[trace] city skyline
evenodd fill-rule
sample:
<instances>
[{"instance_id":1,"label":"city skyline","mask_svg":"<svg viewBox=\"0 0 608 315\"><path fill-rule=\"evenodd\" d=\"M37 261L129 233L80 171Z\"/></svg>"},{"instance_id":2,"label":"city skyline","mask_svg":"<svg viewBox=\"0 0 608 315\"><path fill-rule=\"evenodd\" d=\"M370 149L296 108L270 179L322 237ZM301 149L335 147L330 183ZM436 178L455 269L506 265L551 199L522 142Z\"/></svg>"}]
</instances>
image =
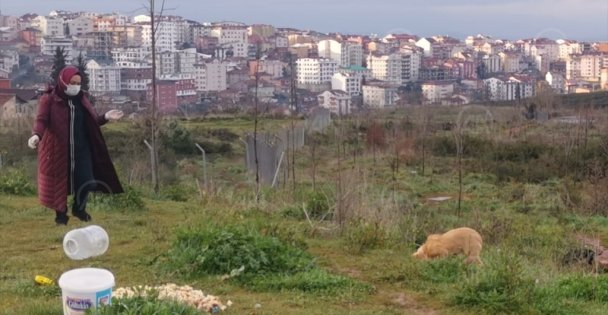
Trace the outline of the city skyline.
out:
<instances>
[{"instance_id":1,"label":"city skyline","mask_svg":"<svg viewBox=\"0 0 608 315\"><path fill-rule=\"evenodd\" d=\"M392 33L407 33L421 36L448 35L462 39L469 35L486 34L495 38L510 39L547 37L554 39L571 39L585 41L608 41L608 0L538 0L533 2L520 0L487 1L481 0L412 0L408 1L384 0L374 2L355 0L335 0L331 2L315 0L296 0L287 2L277 0L255 1L235 0L204 4L201 0L166 0L167 14L178 15L201 22L209 22L225 20L242 22L248 24L271 24L278 27L290 27L327 32L369 35L373 33L382 36ZM19 16L26 13L46 15L52 10L85 11L104 13L117 12L129 15L145 14L144 4L147 0L106 0L102 3L71 0L32 0L10 3L5 0L0 2L2 14Z\"/></svg>"}]
</instances>

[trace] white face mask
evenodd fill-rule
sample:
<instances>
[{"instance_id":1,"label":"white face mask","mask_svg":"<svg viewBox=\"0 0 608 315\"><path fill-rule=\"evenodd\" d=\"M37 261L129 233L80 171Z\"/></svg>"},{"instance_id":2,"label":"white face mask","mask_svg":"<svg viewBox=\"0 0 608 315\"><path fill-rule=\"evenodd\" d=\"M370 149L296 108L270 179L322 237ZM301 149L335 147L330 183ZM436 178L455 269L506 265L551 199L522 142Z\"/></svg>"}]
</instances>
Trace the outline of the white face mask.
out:
<instances>
[{"instance_id":1,"label":"white face mask","mask_svg":"<svg viewBox=\"0 0 608 315\"><path fill-rule=\"evenodd\" d=\"M81 86L79 85L67 85L67 87L65 91L66 94L70 96L75 96L80 92Z\"/></svg>"}]
</instances>

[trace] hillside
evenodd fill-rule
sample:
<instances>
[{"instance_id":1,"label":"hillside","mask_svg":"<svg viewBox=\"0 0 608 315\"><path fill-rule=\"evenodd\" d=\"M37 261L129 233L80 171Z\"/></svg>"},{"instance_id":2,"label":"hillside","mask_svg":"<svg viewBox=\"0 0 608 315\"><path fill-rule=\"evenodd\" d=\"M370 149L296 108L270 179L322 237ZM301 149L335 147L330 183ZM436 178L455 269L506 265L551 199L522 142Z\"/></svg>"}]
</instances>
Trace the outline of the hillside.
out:
<instances>
[{"instance_id":1,"label":"hillside","mask_svg":"<svg viewBox=\"0 0 608 315\"><path fill-rule=\"evenodd\" d=\"M243 137L253 129L253 120L245 118L165 122L163 129L161 156L161 193L152 193L146 147L141 143L147 134L140 123L125 121L102 129L127 193L118 197L94 196L88 205L95 224L103 226L111 236L108 253L85 261L70 261L62 252L61 239L68 230L86 225L72 218L67 227L54 226L52 212L38 206L35 193L35 155L20 142L27 130L1 129L3 166L0 171L0 249L4 256L0 263L0 314L61 315L60 291L54 287L38 287L32 279L39 274L55 279L71 268L90 266L110 269L116 277L116 287L173 283L188 285L233 303L224 314L603 314L608 305L608 276L599 268L586 264L585 247L575 239L580 234L608 242L607 202L608 134L605 109L594 111L594 124L571 125L550 121L543 123L525 121L514 108L472 106L464 108L406 108L335 120L323 133L309 133L305 146L296 151L288 150L283 160L296 163L279 169L277 187L256 186L255 174L246 170ZM482 266L466 265L462 255L434 261L417 261L411 255L430 233L441 233L461 225L476 229L483 236ZM263 131L275 134L291 125L291 120L262 118ZM207 185L203 185L203 164L194 143L200 143L207 152ZM564 106L558 113L565 116L575 113Z\"/></svg>"}]
</instances>

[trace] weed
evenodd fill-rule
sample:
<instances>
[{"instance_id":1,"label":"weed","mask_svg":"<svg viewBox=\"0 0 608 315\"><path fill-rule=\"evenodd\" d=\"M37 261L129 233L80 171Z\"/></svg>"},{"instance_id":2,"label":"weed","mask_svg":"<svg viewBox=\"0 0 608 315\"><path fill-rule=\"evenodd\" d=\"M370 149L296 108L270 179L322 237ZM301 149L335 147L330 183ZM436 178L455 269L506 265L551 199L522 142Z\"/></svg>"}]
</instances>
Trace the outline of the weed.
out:
<instances>
[{"instance_id":1,"label":"weed","mask_svg":"<svg viewBox=\"0 0 608 315\"><path fill-rule=\"evenodd\" d=\"M121 299L112 298L112 305L104 306L96 310L89 310L85 313L89 315L95 314L100 315L151 315L162 314L185 315L201 315L200 311L190 306L178 302L161 300L154 296L147 296L145 297L136 297Z\"/></svg>"},{"instance_id":2,"label":"weed","mask_svg":"<svg viewBox=\"0 0 608 315\"><path fill-rule=\"evenodd\" d=\"M143 201L141 192L129 185L124 185L124 192L120 194L95 194L90 197L90 207L95 209L129 211L140 211L147 210Z\"/></svg>"},{"instance_id":3,"label":"weed","mask_svg":"<svg viewBox=\"0 0 608 315\"><path fill-rule=\"evenodd\" d=\"M351 252L357 254L361 254L369 250L383 246L386 242L387 236L386 232L379 222L370 222L360 219L351 221L345 230L344 239L347 249Z\"/></svg>"},{"instance_id":4,"label":"weed","mask_svg":"<svg viewBox=\"0 0 608 315\"><path fill-rule=\"evenodd\" d=\"M29 180L25 175L23 170L15 169L10 169L6 172L1 172L5 174L0 175L0 193L3 193L17 195L33 195L36 191L35 187L31 184Z\"/></svg>"}]
</instances>

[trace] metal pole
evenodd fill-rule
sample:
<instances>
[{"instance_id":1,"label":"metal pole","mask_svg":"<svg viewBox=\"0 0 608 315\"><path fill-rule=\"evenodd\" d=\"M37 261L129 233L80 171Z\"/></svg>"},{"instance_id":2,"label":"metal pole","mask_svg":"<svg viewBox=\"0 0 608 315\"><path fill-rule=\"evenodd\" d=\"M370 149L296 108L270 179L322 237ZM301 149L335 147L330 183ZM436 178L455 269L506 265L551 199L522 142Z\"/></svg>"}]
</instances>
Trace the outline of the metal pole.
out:
<instances>
[{"instance_id":1,"label":"metal pole","mask_svg":"<svg viewBox=\"0 0 608 315\"><path fill-rule=\"evenodd\" d=\"M245 144L246 158L246 164L247 172L251 171L250 170L249 158L248 143L241 138L238 139Z\"/></svg>"},{"instance_id":2,"label":"metal pole","mask_svg":"<svg viewBox=\"0 0 608 315\"><path fill-rule=\"evenodd\" d=\"M152 177L152 181L154 184L157 183L156 176L156 172L154 172L154 151L153 147L149 144L147 140L143 139L145 144L148 148L150 152L151 165Z\"/></svg>"},{"instance_id":3,"label":"metal pole","mask_svg":"<svg viewBox=\"0 0 608 315\"><path fill-rule=\"evenodd\" d=\"M280 169L281 164L282 166L282 162L284 155L285 152L283 151L282 150L279 162L276 168L276 170L273 179L272 183L272 187L274 187L276 186L276 182Z\"/></svg>"},{"instance_id":4,"label":"metal pole","mask_svg":"<svg viewBox=\"0 0 608 315\"><path fill-rule=\"evenodd\" d=\"M203 162L203 167L204 185L206 191L208 188L207 174L206 165L207 163L206 158L206 154L204 149L197 143L195 143L196 147L202 152Z\"/></svg>"}]
</instances>

